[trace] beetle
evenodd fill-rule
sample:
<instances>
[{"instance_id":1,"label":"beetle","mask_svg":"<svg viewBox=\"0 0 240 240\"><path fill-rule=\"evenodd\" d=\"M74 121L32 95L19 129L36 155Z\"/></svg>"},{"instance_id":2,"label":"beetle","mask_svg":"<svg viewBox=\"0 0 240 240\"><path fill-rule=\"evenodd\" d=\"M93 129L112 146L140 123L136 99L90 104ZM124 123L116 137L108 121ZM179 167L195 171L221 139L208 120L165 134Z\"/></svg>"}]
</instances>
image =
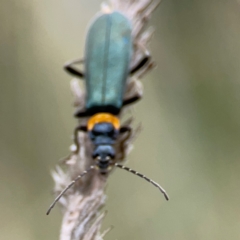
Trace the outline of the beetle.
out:
<instances>
[{"instance_id":1,"label":"beetle","mask_svg":"<svg viewBox=\"0 0 240 240\"><path fill-rule=\"evenodd\" d=\"M143 58L130 70L130 66L133 50L132 30L131 21L120 12L115 11L110 13L98 15L91 24L88 30L86 39L85 56L85 60L79 59L71 61L64 66L66 71L74 75L85 79L86 90L86 94L85 110L75 112L75 117L79 118L84 117L90 117L86 126L79 126L75 129L74 140L78 149L77 137L78 131L83 131L87 132L95 147L92 155L93 159L97 159L97 164L102 174L107 173L111 165L111 159L115 158L114 144L119 135L132 130L125 126L121 127L119 118L118 116L124 106L139 100L140 96L137 94L126 99L123 98L126 88L128 77L136 72L149 62L150 56L146 50ZM77 63L84 63L85 69L85 74L73 66Z\"/></svg>"},{"instance_id":2,"label":"beetle","mask_svg":"<svg viewBox=\"0 0 240 240\"><path fill-rule=\"evenodd\" d=\"M137 94L125 99L124 98L128 78L146 65L150 61L150 56L146 50L142 59L134 67L130 68L133 51L132 28L130 20L120 12L114 11L109 13L105 13L97 16L93 21L90 26L87 33L84 59L78 59L68 62L64 67L67 72L81 78L85 79L86 90L85 109L79 110L75 113L75 117L80 118L87 117L88 119L86 127L81 125L76 128L74 132L74 141L77 148L75 152L79 152L78 136L78 132L82 131L87 133L94 147L92 155L95 164L81 174L64 189L55 200L50 207L47 213L48 214L60 198L75 182L86 174L91 170L97 168L102 175L106 174L115 166L128 171L143 178L155 186L159 188L167 200L169 199L167 194L161 186L152 180L137 172L116 162L116 154L114 146L119 138L120 134L131 133L131 128L127 126L121 126L120 122L119 115L123 107L136 101L141 97ZM85 73L74 67L75 63L84 63Z\"/></svg>"}]
</instances>

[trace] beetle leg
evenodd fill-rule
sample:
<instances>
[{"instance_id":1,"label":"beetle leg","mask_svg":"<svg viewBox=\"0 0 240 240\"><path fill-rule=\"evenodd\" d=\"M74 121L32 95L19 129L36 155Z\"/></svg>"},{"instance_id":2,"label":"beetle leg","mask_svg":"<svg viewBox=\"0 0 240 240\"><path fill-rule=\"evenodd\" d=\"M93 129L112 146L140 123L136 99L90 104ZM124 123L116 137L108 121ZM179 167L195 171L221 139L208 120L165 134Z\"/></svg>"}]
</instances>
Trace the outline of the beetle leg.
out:
<instances>
[{"instance_id":1,"label":"beetle leg","mask_svg":"<svg viewBox=\"0 0 240 240\"><path fill-rule=\"evenodd\" d=\"M137 95L135 95L132 97L124 100L123 102L123 106L130 104L137 101L137 100L141 99L141 95L135 94Z\"/></svg>"},{"instance_id":2,"label":"beetle leg","mask_svg":"<svg viewBox=\"0 0 240 240\"><path fill-rule=\"evenodd\" d=\"M80 148L80 146L78 140L78 133L79 131L83 131L86 132L87 130L88 129L84 126L81 125L77 126L74 130L74 134L73 139L75 148L74 149L73 151L70 147L71 151L71 152L68 156L61 159L60 162L65 164L66 162L70 160L73 155L78 153Z\"/></svg>"},{"instance_id":3,"label":"beetle leg","mask_svg":"<svg viewBox=\"0 0 240 240\"><path fill-rule=\"evenodd\" d=\"M128 137L131 133L132 129L128 126L121 126L121 127L119 131L121 135L122 134L128 132Z\"/></svg>"},{"instance_id":4,"label":"beetle leg","mask_svg":"<svg viewBox=\"0 0 240 240\"><path fill-rule=\"evenodd\" d=\"M74 59L76 60L72 60L64 64L64 68L68 73L72 74L81 78L84 78L84 73L82 72L78 69L73 66L76 64L81 64L85 61L82 59Z\"/></svg>"},{"instance_id":5,"label":"beetle leg","mask_svg":"<svg viewBox=\"0 0 240 240\"><path fill-rule=\"evenodd\" d=\"M143 57L138 62L135 66L134 65L130 71L130 75L132 75L142 68L148 64L146 63L149 63L151 59L151 56L148 50L143 46L139 44L138 45L138 46L141 50L143 53Z\"/></svg>"},{"instance_id":6,"label":"beetle leg","mask_svg":"<svg viewBox=\"0 0 240 240\"><path fill-rule=\"evenodd\" d=\"M122 126L119 131L119 132L121 135L127 133L125 137L121 139L119 149L120 147L120 152L122 153L121 158L122 159L126 158L125 157L125 153L127 141L128 141L132 134L132 131L131 127L127 126Z\"/></svg>"},{"instance_id":7,"label":"beetle leg","mask_svg":"<svg viewBox=\"0 0 240 240\"><path fill-rule=\"evenodd\" d=\"M130 75L133 75L134 74L143 67L150 61L151 57L150 55L145 55L137 64L137 65L132 68L130 72Z\"/></svg>"},{"instance_id":8,"label":"beetle leg","mask_svg":"<svg viewBox=\"0 0 240 240\"><path fill-rule=\"evenodd\" d=\"M128 83L127 88L127 90L124 97L123 102L123 106L130 104L142 98L143 93L143 89L142 84L139 80L135 79L133 79Z\"/></svg>"},{"instance_id":9,"label":"beetle leg","mask_svg":"<svg viewBox=\"0 0 240 240\"><path fill-rule=\"evenodd\" d=\"M74 117L79 118L85 117L88 116L88 111L86 110L78 110L74 113Z\"/></svg>"},{"instance_id":10,"label":"beetle leg","mask_svg":"<svg viewBox=\"0 0 240 240\"><path fill-rule=\"evenodd\" d=\"M80 146L78 140L78 132L80 131L87 132L87 130L86 126L78 125L80 126L77 126L74 130L74 138L73 140L76 147L76 150L73 152L77 153L79 152Z\"/></svg>"}]
</instances>

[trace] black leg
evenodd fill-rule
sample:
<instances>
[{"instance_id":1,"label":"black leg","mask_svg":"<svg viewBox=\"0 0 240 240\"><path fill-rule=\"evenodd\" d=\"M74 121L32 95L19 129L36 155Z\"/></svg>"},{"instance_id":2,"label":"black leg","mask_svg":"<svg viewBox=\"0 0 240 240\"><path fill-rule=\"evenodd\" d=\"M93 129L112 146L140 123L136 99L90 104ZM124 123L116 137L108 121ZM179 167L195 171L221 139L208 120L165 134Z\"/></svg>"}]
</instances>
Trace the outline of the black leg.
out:
<instances>
[{"instance_id":1,"label":"black leg","mask_svg":"<svg viewBox=\"0 0 240 240\"><path fill-rule=\"evenodd\" d=\"M143 67L149 62L151 58L150 55L146 55L148 56L144 56L137 64L137 65L132 68L130 72L130 75L133 75L134 74Z\"/></svg>"},{"instance_id":2,"label":"black leg","mask_svg":"<svg viewBox=\"0 0 240 240\"><path fill-rule=\"evenodd\" d=\"M86 109L82 110L78 110L74 113L74 117L78 118L87 117L85 116L90 116L88 110L84 110Z\"/></svg>"},{"instance_id":3,"label":"black leg","mask_svg":"<svg viewBox=\"0 0 240 240\"><path fill-rule=\"evenodd\" d=\"M132 130L130 127L126 126L122 126L119 131L121 135L122 134L128 132L130 135Z\"/></svg>"},{"instance_id":4,"label":"black leg","mask_svg":"<svg viewBox=\"0 0 240 240\"><path fill-rule=\"evenodd\" d=\"M73 152L72 150L71 152L68 156L61 159L60 162L65 164L72 156L73 154L77 154L79 151L80 147L78 141L78 133L79 131L83 131L86 132L87 130L88 129L84 126L80 126L82 125L78 126L74 129L74 137L73 142L74 140L74 146L75 144L76 148Z\"/></svg>"},{"instance_id":5,"label":"black leg","mask_svg":"<svg viewBox=\"0 0 240 240\"><path fill-rule=\"evenodd\" d=\"M129 139L132 133L132 128L128 126L122 126L119 131L120 135L127 133L125 137L123 138L121 138L120 143L120 151L122 154L121 159L124 159L125 158L125 154L123 153L125 153L126 145L127 140Z\"/></svg>"},{"instance_id":6,"label":"black leg","mask_svg":"<svg viewBox=\"0 0 240 240\"><path fill-rule=\"evenodd\" d=\"M81 78L84 78L84 73L82 72L78 69L74 67L74 64L81 64L85 61L82 59L74 59L76 60L72 60L64 64L64 68L68 73L72 74Z\"/></svg>"},{"instance_id":7,"label":"black leg","mask_svg":"<svg viewBox=\"0 0 240 240\"><path fill-rule=\"evenodd\" d=\"M130 72L130 75L132 75L142 68L148 63L150 62L151 58L149 51L143 46L141 44L137 44L137 45L141 50L143 53L143 58L136 64L137 65L133 67Z\"/></svg>"},{"instance_id":8,"label":"black leg","mask_svg":"<svg viewBox=\"0 0 240 240\"><path fill-rule=\"evenodd\" d=\"M141 99L141 96L137 94L136 95L130 98L124 100L123 102L123 106L125 106L134 102L139 101L137 100Z\"/></svg>"},{"instance_id":9,"label":"black leg","mask_svg":"<svg viewBox=\"0 0 240 240\"><path fill-rule=\"evenodd\" d=\"M78 140L78 132L80 131L87 132L87 127L85 126L80 125L78 126L74 129L74 137L73 141L74 139L74 143L76 146L75 154L76 152L77 154L80 148Z\"/></svg>"}]
</instances>

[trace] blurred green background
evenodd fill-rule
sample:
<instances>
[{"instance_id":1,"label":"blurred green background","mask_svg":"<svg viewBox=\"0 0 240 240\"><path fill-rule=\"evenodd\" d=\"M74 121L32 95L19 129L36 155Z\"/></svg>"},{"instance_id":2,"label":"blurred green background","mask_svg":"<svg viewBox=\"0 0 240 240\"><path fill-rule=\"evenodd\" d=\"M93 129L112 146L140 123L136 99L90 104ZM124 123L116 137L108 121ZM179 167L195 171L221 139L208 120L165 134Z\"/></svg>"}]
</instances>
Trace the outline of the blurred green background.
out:
<instances>
[{"instance_id":1,"label":"blurred green background","mask_svg":"<svg viewBox=\"0 0 240 240\"><path fill-rule=\"evenodd\" d=\"M114 229L106 236L105 240L116 239L188 240L196 239L213 240L240 239L240 107L240 6L238 0L164 0L154 15L151 22L156 31L151 47L153 56L159 66L144 78L145 95L143 100L136 105L134 113L137 122L142 122L144 129L135 143L135 147L129 158L128 166L141 172L161 183L170 195L170 201L166 202L156 189L137 177L118 169L109 178L107 192L108 196L107 207L108 212L103 228L114 225ZM61 220L60 210L56 208L48 218L44 213L53 199L51 193L53 185L50 173L59 159L69 153L68 148L71 143L71 135L76 122L72 116L72 99L69 87L70 76L64 73L62 66L65 61L82 56L86 26L94 14L98 11L101 1L85 0L58 1L54 0L2 0L0 10L0 75L1 79L0 96L1 115L0 134L0 239L9 240L15 239L23 240L58 239Z\"/></svg>"}]
</instances>

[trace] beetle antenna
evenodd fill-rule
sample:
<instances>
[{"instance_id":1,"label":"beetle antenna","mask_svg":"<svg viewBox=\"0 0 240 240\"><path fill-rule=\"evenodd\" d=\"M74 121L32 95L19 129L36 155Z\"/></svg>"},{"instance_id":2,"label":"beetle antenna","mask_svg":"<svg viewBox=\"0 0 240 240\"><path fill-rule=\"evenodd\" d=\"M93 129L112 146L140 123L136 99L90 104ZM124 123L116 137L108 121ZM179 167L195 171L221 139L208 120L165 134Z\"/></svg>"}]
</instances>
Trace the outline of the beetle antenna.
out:
<instances>
[{"instance_id":1,"label":"beetle antenna","mask_svg":"<svg viewBox=\"0 0 240 240\"><path fill-rule=\"evenodd\" d=\"M75 178L69 185L64 188L66 189L63 189L59 195L58 195L50 206L46 214L47 215L49 215L51 211L54 207L55 205L68 189L72 187L76 182L90 171L96 167L93 165L92 164L89 168L89 169L86 170Z\"/></svg>"},{"instance_id":2,"label":"beetle antenna","mask_svg":"<svg viewBox=\"0 0 240 240\"><path fill-rule=\"evenodd\" d=\"M166 200L169 200L169 197L165 190L157 183L149 178L140 173L138 173L138 172L127 167L119 164L117 163L115 163L115 166L119 168L123 169L136 175L144 179L152 184L159 189L164 196Z\"/></svg>"}]
</instances>

